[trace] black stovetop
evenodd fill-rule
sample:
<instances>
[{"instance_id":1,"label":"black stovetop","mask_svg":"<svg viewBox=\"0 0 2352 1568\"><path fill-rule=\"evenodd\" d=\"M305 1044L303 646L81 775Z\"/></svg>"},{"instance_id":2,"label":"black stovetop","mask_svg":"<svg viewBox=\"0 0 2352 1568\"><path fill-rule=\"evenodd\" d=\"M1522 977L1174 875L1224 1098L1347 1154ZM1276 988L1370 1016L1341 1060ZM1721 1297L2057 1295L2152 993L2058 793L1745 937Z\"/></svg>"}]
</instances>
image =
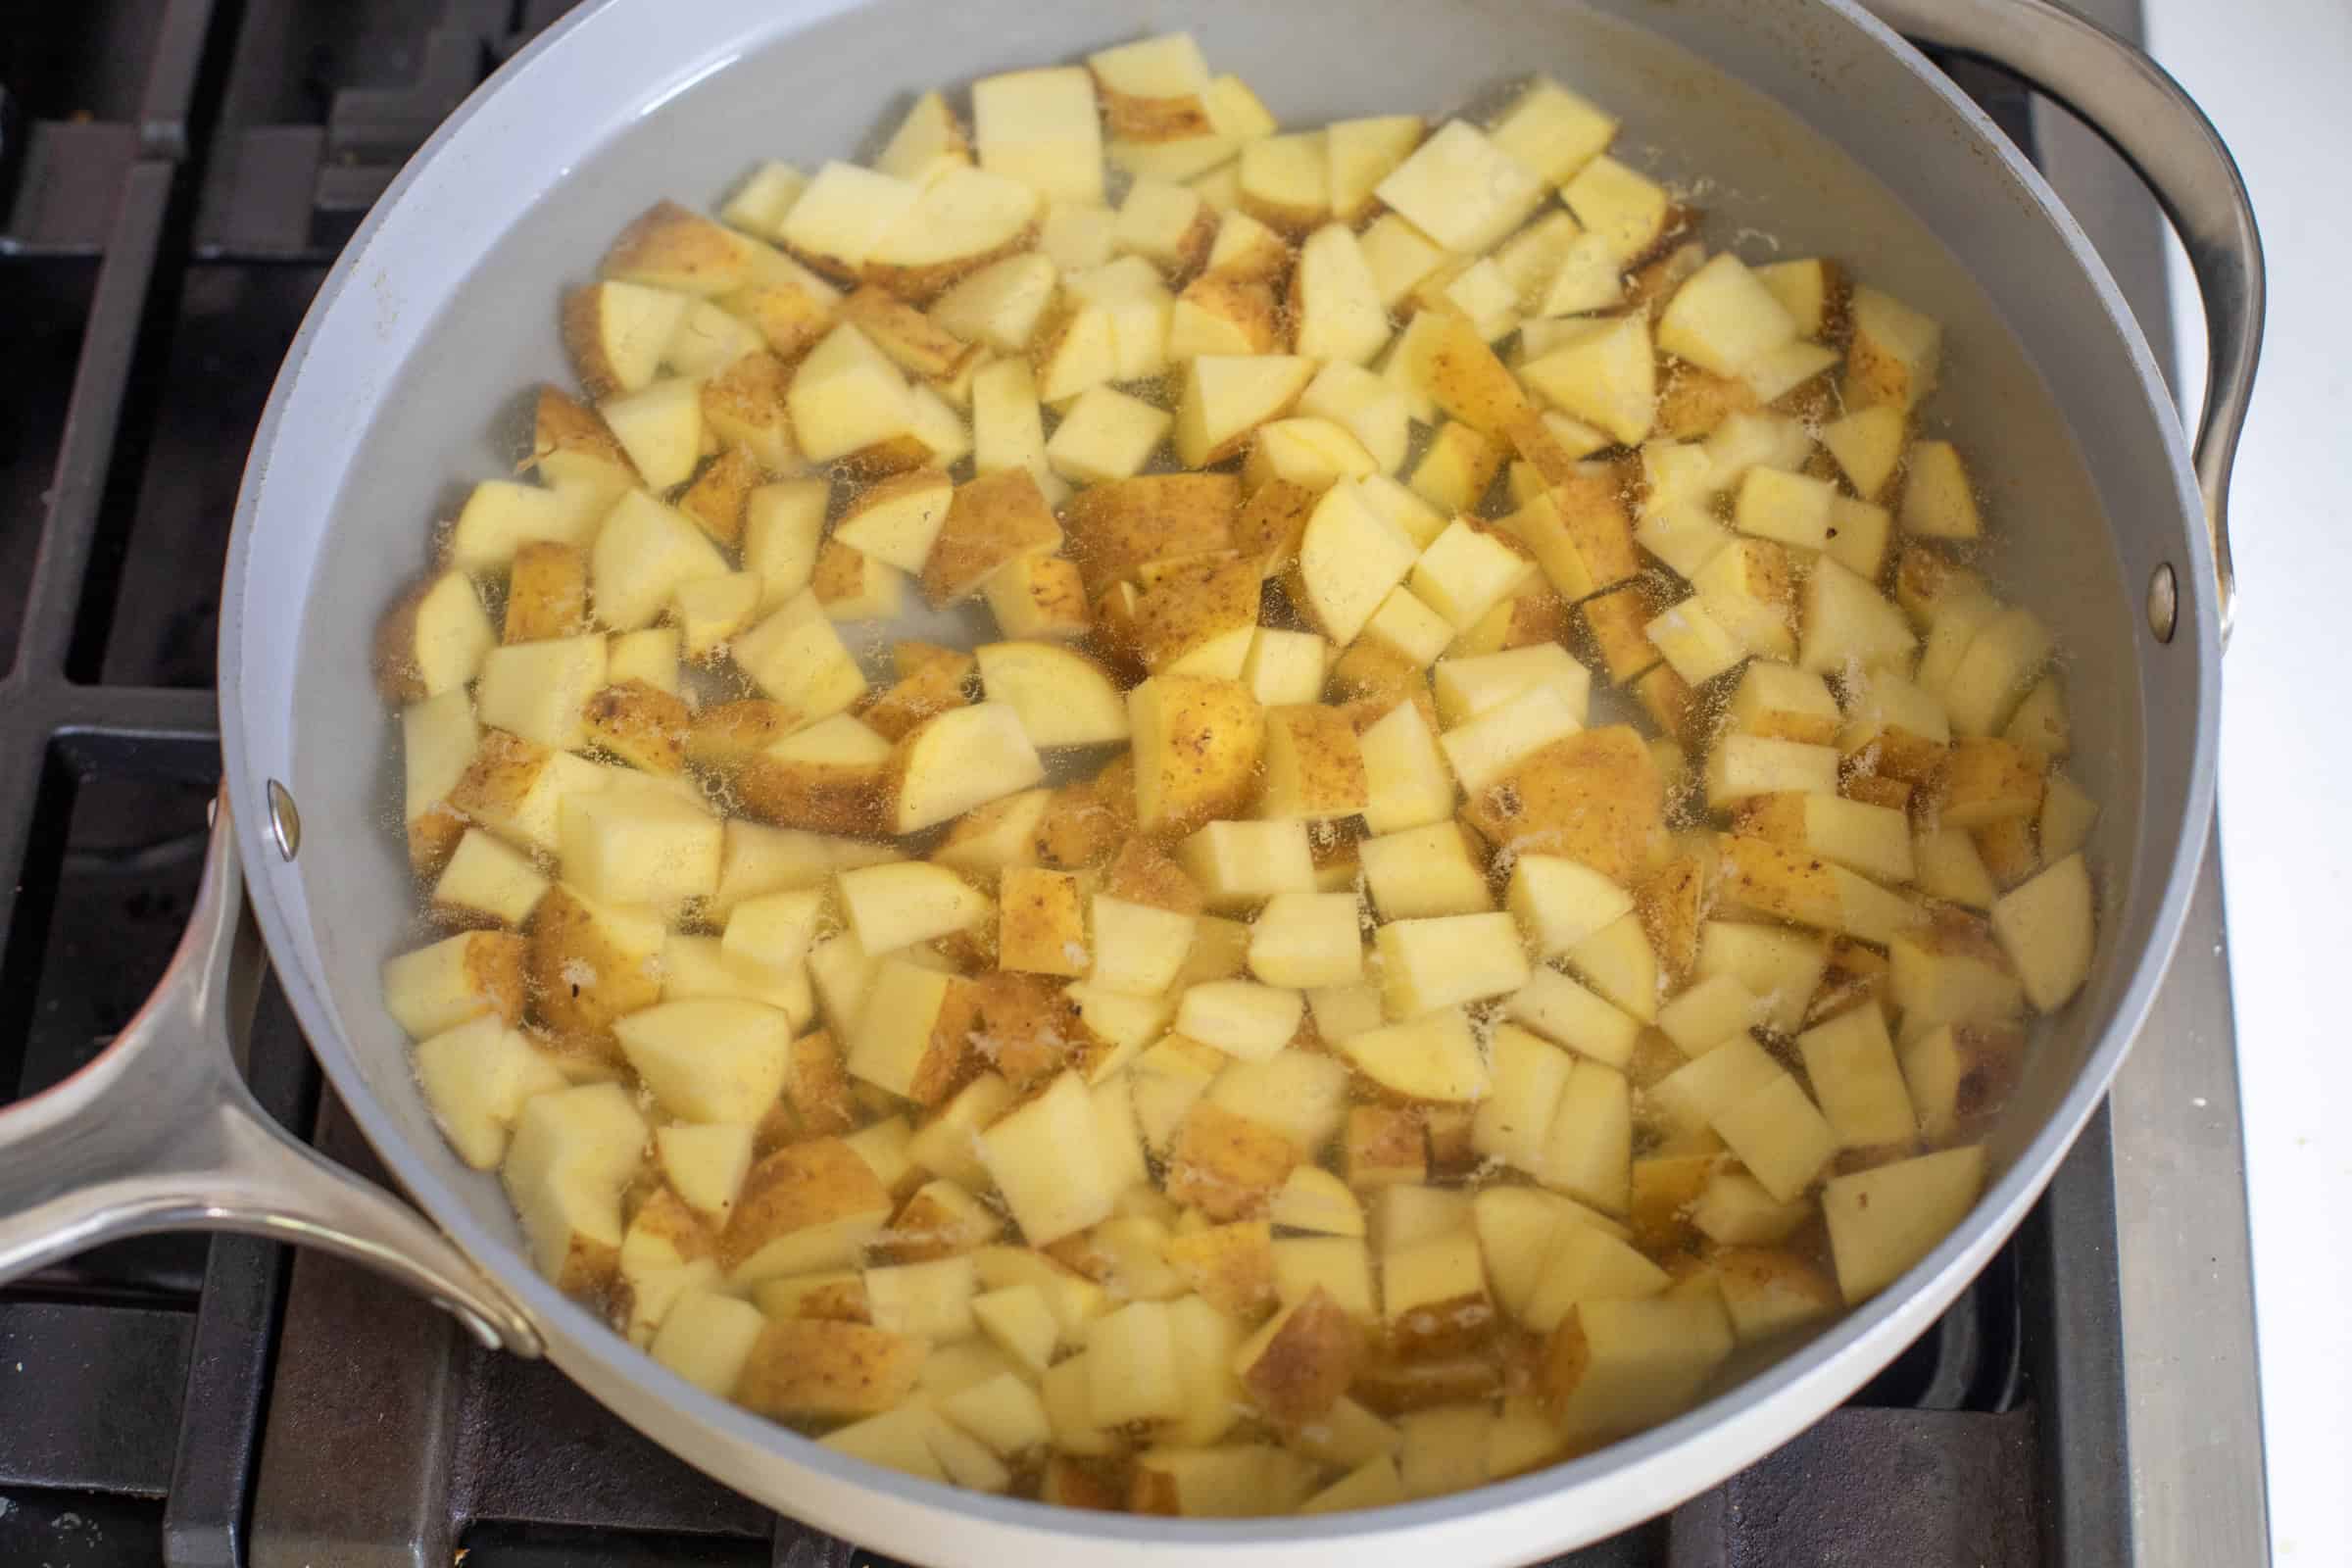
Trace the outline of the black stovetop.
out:
<instances>
[{"instance_id":1,"label":"black stovetop","mask_svg":"<svg viewBox=\"0 0 2352 1568\"><path fill-rule=\"evenodd\" d=\"M279 361L331 257L406 156L483 75L569 0L82 0L71 7L21 7L0 34L0 878L17 892L0 909L0 1103L40 1091L87 1060L128 1017L172 952L196 883L219 755L212 692L217 584L244 454ZM431 1307L349 1266L251 1240L170 1238L106 1247L0 1294L0 1565L376 1568L380 1565L847 1564L879 1560L773 1515L682 1465L605 1413L551 1367L480 1351ZM1843 1563L1939 1568L2076 1568L2118 1559L2128 1539L2113 1211L2104 1115L2077 1148L2079 1167L1941 1322L1847 1405L1763 1463L1660 1520L1558 1562L1578 1568L1744 1568ZM249 1048L248 1075L271 1112L356 1164L367 1152L330 1102L282 1000L267 995ZM2025 99L1995 78L1963 81L2025 143Z\"/></svg>"}]
</instances>

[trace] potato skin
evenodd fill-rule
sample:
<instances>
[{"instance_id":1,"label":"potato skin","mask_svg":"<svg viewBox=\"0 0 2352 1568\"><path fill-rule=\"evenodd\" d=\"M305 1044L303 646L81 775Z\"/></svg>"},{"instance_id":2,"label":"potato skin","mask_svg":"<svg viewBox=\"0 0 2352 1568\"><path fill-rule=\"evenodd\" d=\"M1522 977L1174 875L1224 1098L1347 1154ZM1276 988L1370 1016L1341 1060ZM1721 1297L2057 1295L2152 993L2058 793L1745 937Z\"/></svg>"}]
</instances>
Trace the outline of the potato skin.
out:
<instances>
[{"instance_id":1,"label":"potato skin","mask_svg":"<svg viewBox=\"0 0 2352 1568\"><path fill-rule=\"evenodd\" d=\"M849 1419L892 1410L911 1393L929 1348L927 1342L859 1324L832 1319L797 1317L771 1320L753 1348L733 1395L740 1403L773 1419Z\"/></svg>"},{"instance_id":2,"label":"potato skin","mask_svg":"<svg viewBox=\"0 0 2352 1568\"><path fill-rule=\"evenodd\" d=\"M1221 558L1180 564L1159 577L1135 603L1126 635L1133 655L1149 672L1163 669L1216 638L1256 624L1259 609L1261 572L1255 561L1228 554Z\"/></svg>"},{"instance_id":3,"label":"potato skin","mask_svg":"<svg viewBox=\"0 0 2352 1568\"><path fill-rule=\"evenodd\" d=\"M1170 1152L1166 1191L1181 1203L1198 1206L1213 1220L1230 1221L1262 1217L1273 1196L1300 1159L1287 1135L1203 1101L1187 1112Z\"/></svg>"},{"instance_id":4,"label":"potato skin","mask_svg":"<svg viewBox=\"0 0 2352 1568\"><path fill-rule=\"evenodd\" d=\"M625 225L609 248L601 264L604 274L703 294L724 293L739 284L746 270L746 253L742 242L730 230L671 201L662 200Z\"/></svg>"},{"instance_id":5,"label":"potato skin","mask_svg":"<svg viewBox=\"0 0 2352 1568\"><path fill-rule=\"evenodd\" d=\"M745 812L772 825L840 834L875 834L884 830L888 811L888 767L802 761L760 755L746 760L736 777L737 793Z\"/></svg>"},{"instance_id":6,"label":"potato skin","mask_svg":"<svg viewBox=\"0 0 2352 1568\"><path fill-rule=\"evenodd\" d=\"M1090 601L1148 562L1224 551L1234 548L1234 525L1241 508L1241 481L1237 475L1204 472L1146 475L1090 486L1071 498L1064 510L1070 540L1070 554L1078 563Z\"/></svg>"},{"instance_id":7,"label":"potato skin","mask_svg":"<svg viewBox=\"0 0 2352 1568\"><path fill-rule=\"evenodd\" d=\"M1500 850L1563 855L1581 861L1623 885L1634 883L1663 858L1668 843L1664 821L1664 783L1641 735L1629 726L1614 725L1562 737L1522 760L1468 799L1463 814L1487 841Z\"/></svg>"},{"instance_id":8,"label":"potato skin","mask_svg":"<svg viewBox=\"0 0 2352 1568\"><path fill-rule=\"evenodd\" d=\"M721 451L679 498L678 507L712 540L732 550L740 546L745 523L746 501L751 491L766 478L761 466L740 447L730 446Z\"/></svg>"},{"instance_id":9,"label":"potato skin","mask_svg":"<svg viewBox=\"0 0 2352 1568\"><path fill-rule=\"evenodd\" d=\"M528 975L534 1009L551 1030L568 1043L591 1048L595 1054L617 1055L611 1029L617 1018L655 1004L662 999L657 957L633 957L615 950L600 929L593 909L560 882L548 890L534 910L528 933Z\"/></svg>"},{"instance_id":10,"label":"potato skin","mask_svg":"<svg viewBox=\"0 0 2352 1568\"><path fill-rule=\"evenodd\" d=\"M638 482L633 464L597 411L553 385L542 384L534 410L533 461L551 484L567 475L600 468L610 470L607 481L618 489Z\"/></svg>"},{"instance_id":11,"label":"potato skin","mask_svg":"<svg viewBox=\"0 0 2352 1568\"><path fill-rule=\"evenodd\" d=\"M1364 1329L1319 1285L1304 1298L1243 1375L1244 1387L1272 1421L1289 1427L1322 1416L1348 1388L1366 1352Z\"/></svg>"},{"instance_id":12,"label":"potato skin","mask_svg":"<svg viewBox=\"0 0 2352 1568\"><path fill-rule=\"evenodd\" d=\"M1155 675L1129 695L1136 762L1136 820L1145 832L1181 835L1212 819L1242 815L1257 791L1264 741L1264 710L1248 688L1237 682L1199 676Z\"/></svg>"},{"instance_id":13,"label":"potato skin","mask_svg":"<svg viewBox=\"0 0 2352 1568\"><path fill-rule=\"evenodd\" d=\"M684 758L697 765L726 770L738 767L802 726L801 713L789 705L764 699L747 699L712 706L696 714L683 742Z\"/></svg>"},{"instance_id":14,"label":"potato skin","mask_svg":"<svg viewBox=\"0 0 2352 1568\"><path fill-rule=\"evenodd\" d=\"M919 585L928 603L941 606L970 595L1001 566L1025 555L1050 553L1061 543L1062 532L1030 471L1018 467L979 476L956 487L947 514L923 566Z\"/></svg>"},{"instance_id":15,"label":"potato skin","mask_svg":"<svg viewBox=\"0 0 2352 1568\"><path fill-rule=\"evenodd\" d=\"M821 1137L783 1147L757 1162L749 1173L719 1240L719 1256L723 1266L732 1270L775 1238L857 1213L890 1209L890 1196L855 1149L838 1137Z\"/></svg>"},{"instance_id":16,"label":"potato skin","mask_svg":"<svg viewBox=\"0 0 2352 1568\"><path fill-rule=\"evenodd\" d=\"M585 553L576 546L555 541L532 541L519 546L512 563L502 637L505 644L573 636L587 628L588 562Z\"/></svg>"},{"instance_id":17,"label":"potato skin","mask_svg":"<svg viewBox=\"0 0 2352 1568\"><path fill-rule=\"evenodd\" d=\"M644 771L673 776L684 772L686 738L693 726L693 715L683 699L632 678L607 687L593 694L583 708L587 730L594 743Z\"/></svg>"}]
</instances>

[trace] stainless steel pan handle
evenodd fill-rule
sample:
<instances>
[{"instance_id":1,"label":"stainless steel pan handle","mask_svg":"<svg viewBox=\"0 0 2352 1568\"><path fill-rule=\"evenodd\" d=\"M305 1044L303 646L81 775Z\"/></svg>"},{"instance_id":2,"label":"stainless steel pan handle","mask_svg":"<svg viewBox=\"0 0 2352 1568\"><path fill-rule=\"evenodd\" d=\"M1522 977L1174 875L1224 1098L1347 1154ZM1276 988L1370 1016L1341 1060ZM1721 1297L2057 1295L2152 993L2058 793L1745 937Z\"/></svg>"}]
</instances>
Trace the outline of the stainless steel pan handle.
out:
<instances>
[{"instance_id":1,"label":"stainless steel pan handle","mask_svg":"<svg viewBox=\"0 0 2352 1568\"><path fill-rule=\"evenodd\" d=\"M68 1081L0 1112L0 1284L109 1240L163 1231L226 1230L319 1247L368 1266L444 1305L484 1345L536 1355L540 1338L529 1320L438 1232L393 1196L318 1155L280 1129L254 1100L235 1065L231 1042L250 1025L267 956L249 916L225 794L219 803L193 914L164 978L131 1022L103 1054Z\"/></svg>"},{"instance_id":2,"label":"stainless steel pan handle","mask_svg":"<svg viewBox=\"0 0 2352 1568\"><path fill-rule=\"evenodd\" d=\"M2226 645L2233 621L2235 590L2228 524L2228 485L2256 372L2265 314L2265 266L2255 216L2236 164L2209 120L2176 80L2135 45L2052 0L1863 0L1880 21L1918 42L1980 59L2018 77L2063 106L2108 142L2147 185L2182 241L2201 295L2208 335L2208 383L2194 440L2194 466L2209 524L2217 568L2221 636Z\"/></svg>"}]
</instances>

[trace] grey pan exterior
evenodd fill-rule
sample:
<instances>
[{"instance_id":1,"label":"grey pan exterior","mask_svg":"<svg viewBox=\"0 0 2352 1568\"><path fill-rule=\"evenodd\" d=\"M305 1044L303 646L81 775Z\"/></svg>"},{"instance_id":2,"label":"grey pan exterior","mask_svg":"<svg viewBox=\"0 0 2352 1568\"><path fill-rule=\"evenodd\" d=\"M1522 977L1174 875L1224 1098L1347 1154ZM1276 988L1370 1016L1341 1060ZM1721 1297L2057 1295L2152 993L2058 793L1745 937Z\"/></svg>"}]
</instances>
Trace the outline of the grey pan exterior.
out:
<instances>
[{"instance_id":1,"label":"grey pan exterior","mask_svg":"<svg viewBox=\"0 0 2352 1568\"><path fill-rule=\"evenodd\" d=\"M469 100L393 185L322 287L271 397L246 476L224 588L220 692L227 782L253 904L284 986L325 1070L388 1169L539 1334L551 1358L617 1413L693 1463L778 1509L889 1553L935 1564L1164 1562L1209 1548L1232 1560L1513 1563L1615 1533L1753 1461L1843 1398L1929 1324L2016 1225L2103 1092L2147 1005L2177 936L2211 810L2221 625L2204 514L2159 375L2106 270L2047 188L1938 73L1845 0L1621 0L1589 6L1382 0L1055 6L986 0L956 5L607 0L555 28ZM854 1462L689 1387L633 1349L532 1273L496 1182L462 1167L434 1130L377 997L377 964L415 937L391 788L391 731L366 678L366 637L391 587L422 566L424 530L455 495L449 476L493 477L511 466L522 388L564 373L552 312L554 281L586 275L609 234L656 196L711 199L760 155L810 163L856 150L908 92L1171 26L1192 27L1219 68L1242 72L1286 121L1458 102L1531 69L1544 69L1624 112L1633 155L1712 179L1700 197L1715 213L1783 237L1790 254L1837 253L1947 322L1947 385L1936 411L1980 454L2003 535L1996 570L2060 632L2076 701L2080 778L2108 808L2096 833L2105 929L2089 988L2041 1042L1995 1151L1997 1178L1969 1220L1904 1280L1820 1337L1667 1426L1575 1462L1477 1492L1386 1510L1311 1520L1195 1522L1086 1515L936 1487ZM2169 564L2183 595L2178 634L2159 644L2140 612L2146 582ZM299 857L285 860L269 834L270 780L289 788L307 827Z\"/></svg>"}]
</instances>

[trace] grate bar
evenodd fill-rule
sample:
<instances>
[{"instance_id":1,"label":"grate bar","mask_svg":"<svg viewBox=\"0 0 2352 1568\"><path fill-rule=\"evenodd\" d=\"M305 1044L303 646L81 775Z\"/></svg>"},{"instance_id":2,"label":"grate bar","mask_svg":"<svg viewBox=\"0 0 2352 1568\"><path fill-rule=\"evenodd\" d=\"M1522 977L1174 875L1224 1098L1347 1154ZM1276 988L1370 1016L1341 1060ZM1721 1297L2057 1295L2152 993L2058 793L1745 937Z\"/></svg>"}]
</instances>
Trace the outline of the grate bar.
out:
<instances>
[{"instance_id":1,"label":"grate bar","mask_svg":"<svg viewBox=\"0 0 2352 1568\"><path fill-rule=\"evenodd\" d=\"M139 144L142 157L177 162L188 157L191 150L190 117L197 86L197 79L215 16L215 0L168 0L158 32L153 63L140 104Z\"/></svg>"}]
</instances>

